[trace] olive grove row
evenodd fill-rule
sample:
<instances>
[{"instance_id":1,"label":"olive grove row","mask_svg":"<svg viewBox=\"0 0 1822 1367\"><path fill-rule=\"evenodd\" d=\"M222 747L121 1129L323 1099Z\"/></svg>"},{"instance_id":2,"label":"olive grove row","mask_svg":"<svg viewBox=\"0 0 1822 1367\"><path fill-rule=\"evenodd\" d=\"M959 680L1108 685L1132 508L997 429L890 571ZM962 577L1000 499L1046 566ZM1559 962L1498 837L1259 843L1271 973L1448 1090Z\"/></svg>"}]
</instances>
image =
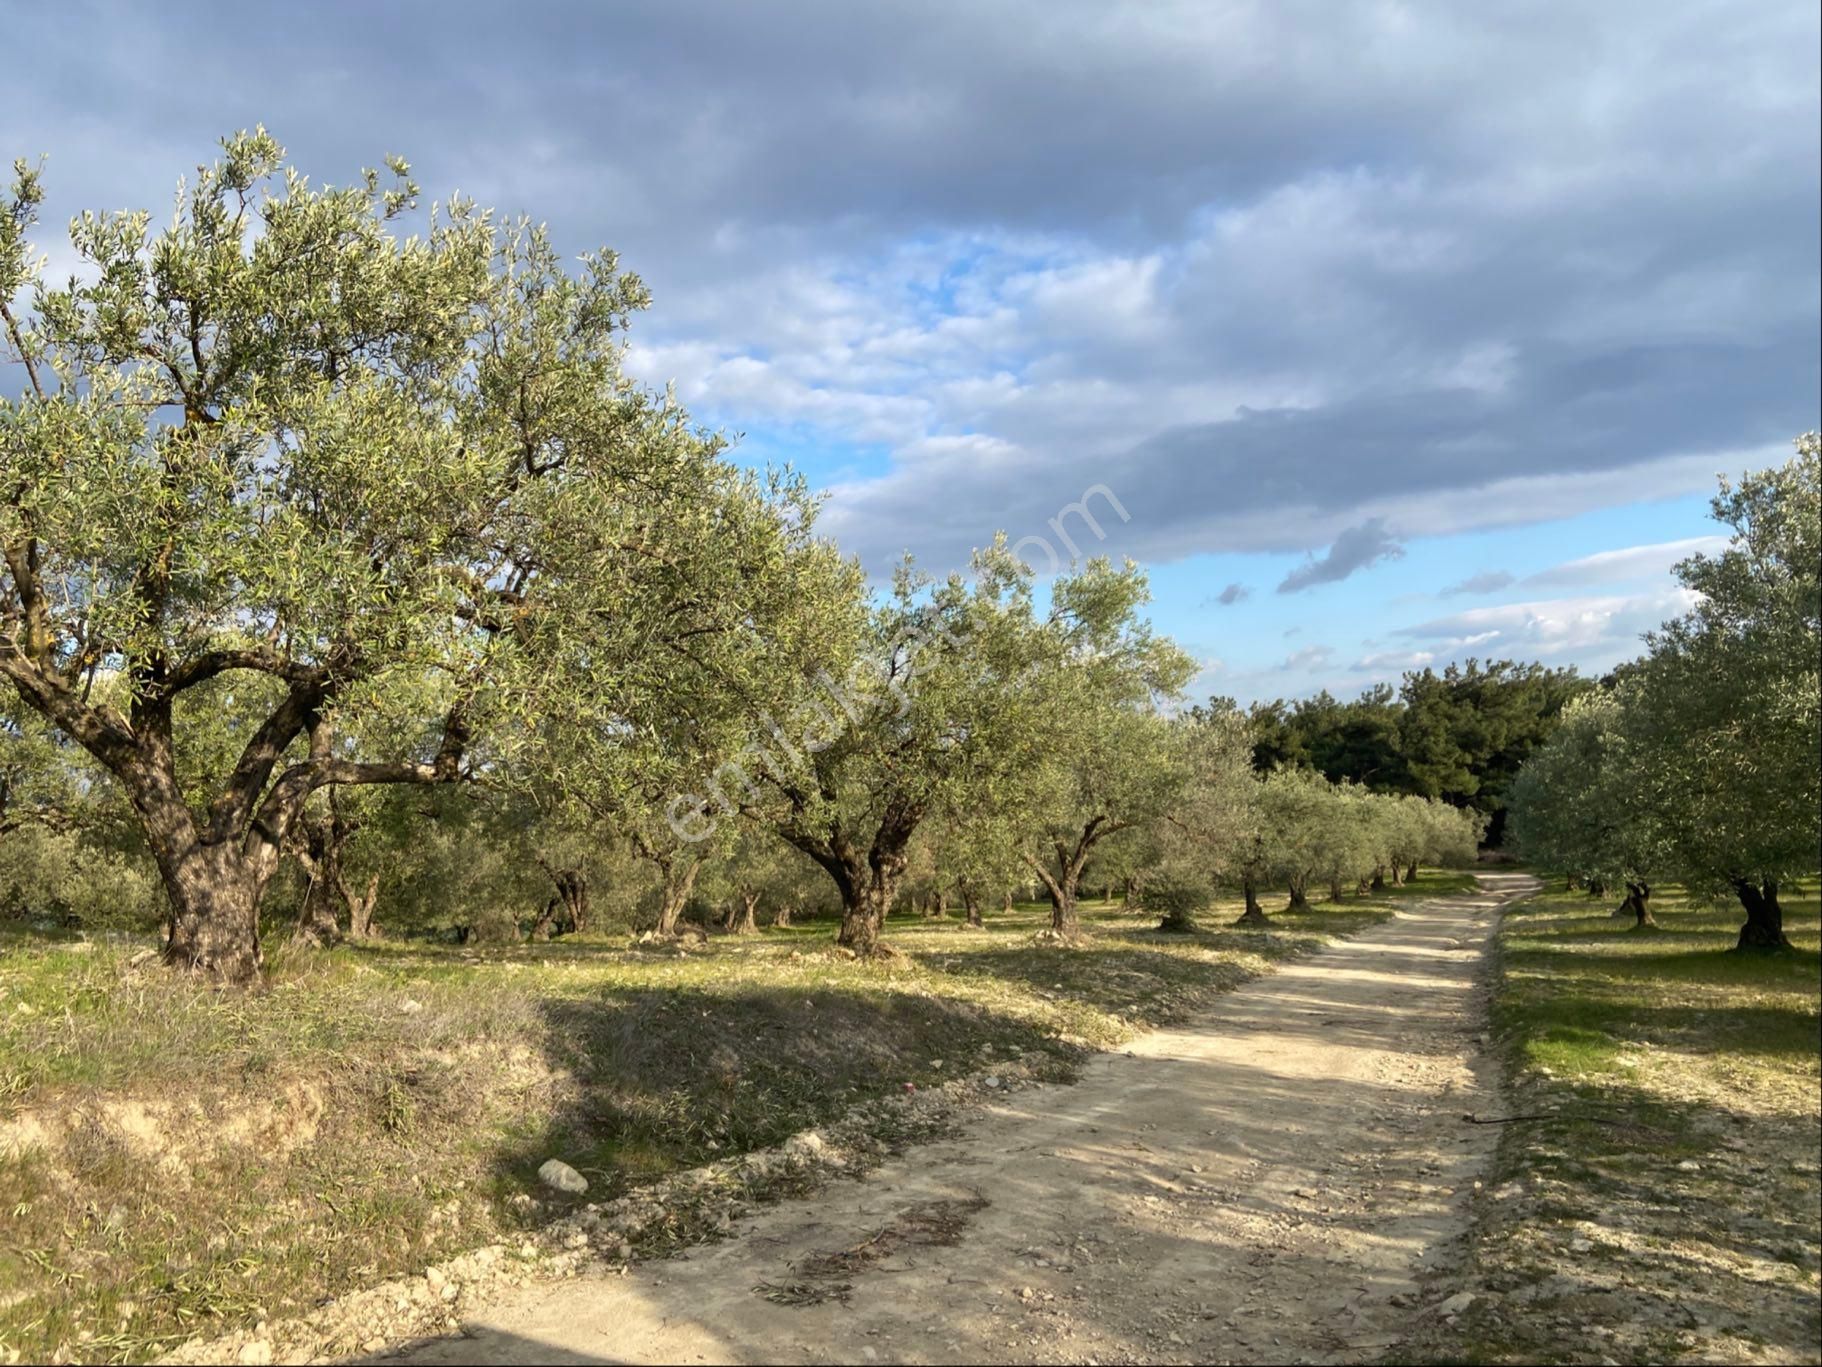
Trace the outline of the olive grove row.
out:
<instances>
[{"instance_id":1,"label":"olive grove row","mask_svg":"<svg viewBox=\"0 0 1822 1367\"><path fill-rule=\"evenodd\" d=\"M1716 555L1691 557L1676 570L1694 605L1648 637L1646 653L1567 706L1560 728L1524 765L1511 790L1511 820L1520 850L1534 861L1587 881L1592 892L1624 886L1620 911L1649 926L1652 882L1677 878L1698 895L1736 897L1746 912L1740 948L1786 947L1779 885L1816 874L1822 835L1822 686L1818 673L1822 647L1822 439L1812 432L1798 439L1791 462L1723 485L1713 504L1715 517L1733 531L1730 547Z\"/></svg>"},{"instance_id":2,"label":"olive grove row","mask_svg":"<svg viewBox=\"0 0 1822 1367\"><path fill-rule=\"evenodd\" d=\"M818 499L796 476L744 470L674 402L623 373L624 332L647 292L607 251L566 263L541 227L457 200L425 209L403 161L350 187L314 187L259 130L234 136L188 183L165 227L142 212L83 214L69 228L77 273L47 280L35 241L40 174L23 161L0 211L0 320L10 377L0 401L0 829L10 865L69 898L133 903L163 920L167 961L233 983L262 974L261 925L278 890L309 940L431 920L426 901L476 926L540 888L533 934L551 934L637 888L660 935L710 889L747 924L769 886L775 908L806 904L806 878L838 904L842 944L874 953L888 913L912 894L979 909L1023 881L1047 894L1059 936L1075 934L1077 892L1094 873L1178 920L1221 883L1246 895L1286 886L1294 903L1472 851L1479 816L1432 798L1481 790L1447 733L1487 732L1474 698L1522 695L1529 721L1486 752L1513 769L1580 681L1524 670L1410 680L1397 753L1410 787L1401 796L1258 759L1265 717L1221 705L1181 710L1194 662L1145 622L1146 582L1134 566L1091 561L1040 583L1001 537L964 574L932 579L907 564L883 593L815 529ZM1325 737L1333 705L1277 717L1277 745Z\"/></svg>"}]
</instances>

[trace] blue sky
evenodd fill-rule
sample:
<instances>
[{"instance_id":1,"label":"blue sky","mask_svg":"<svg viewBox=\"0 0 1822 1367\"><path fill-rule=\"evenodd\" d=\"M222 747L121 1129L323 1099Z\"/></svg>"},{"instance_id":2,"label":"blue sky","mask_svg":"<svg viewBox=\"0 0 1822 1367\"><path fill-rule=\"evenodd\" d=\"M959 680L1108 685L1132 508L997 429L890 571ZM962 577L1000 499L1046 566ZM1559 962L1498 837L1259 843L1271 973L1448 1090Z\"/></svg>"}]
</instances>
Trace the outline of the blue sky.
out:
<instances>
[{"instance_id":1,"label":"blue sky","mask_svg":"<svg viewBox=\"0 0 1822 1367\"><path fill-rule=\"evenodd\" d=\"M627 364L652 384L671 383L702 420L744 436L739 459L792 462L830 492L825 528L877 574L908 548L933 569L953 568L997 529L1026 536L1097 485L1127 511L1091 549L1135 556L1152 571L1156 621L1205 661L1197 689L1249 698L1357 688L1470 654L1538 658L1597 671L1634 652L1638 633L1682 605L1667 566L1715 532L1705 513L1715 474L1780 460L1822 407L1822 272L1818 268L1818 11L1813 1L1618 0L1601 6L1273 3L700 4L614 5L67 6L12 14L6 153L47 157L48 223L87 208L167 208L174 182L230 130L263 121L316 181L347 181L392 151L409 157L429 198L460 192L545 220L565 250L611 244L651 284L656 304L636 325Z\"/></svg>"}]
</instances>

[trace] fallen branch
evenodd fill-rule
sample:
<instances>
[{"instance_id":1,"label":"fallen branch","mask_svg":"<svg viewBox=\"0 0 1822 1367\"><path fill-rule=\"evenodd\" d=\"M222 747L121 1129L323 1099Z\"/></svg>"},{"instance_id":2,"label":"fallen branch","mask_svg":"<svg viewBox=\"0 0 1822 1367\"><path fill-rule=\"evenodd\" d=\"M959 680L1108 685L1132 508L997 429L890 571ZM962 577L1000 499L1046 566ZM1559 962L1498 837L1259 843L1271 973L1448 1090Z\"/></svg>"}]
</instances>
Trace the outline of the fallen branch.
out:
<instances>
[{"instance_id":1,"label":"fallen branch","mask_svg":"<svg viewBox=\"0 0 1822 1367\"><path fill-rule=\"evenodd\" d=\"M1584 1114L1575 1114L1566 1116L1559 1112L1547 1112L1543 1113L1530 1113L1501 1117L1481 1118L1472 1113L1464 1113L1462 1119L1468 1123L1483 1125L1494 1125L1534 1120L1551 1120L1574 1119L1591 1121L1595 1123L1611 1125L1624 1125L1621 1121L1604 1120L1598 1117Z\"/></svg>"}]
</instances>

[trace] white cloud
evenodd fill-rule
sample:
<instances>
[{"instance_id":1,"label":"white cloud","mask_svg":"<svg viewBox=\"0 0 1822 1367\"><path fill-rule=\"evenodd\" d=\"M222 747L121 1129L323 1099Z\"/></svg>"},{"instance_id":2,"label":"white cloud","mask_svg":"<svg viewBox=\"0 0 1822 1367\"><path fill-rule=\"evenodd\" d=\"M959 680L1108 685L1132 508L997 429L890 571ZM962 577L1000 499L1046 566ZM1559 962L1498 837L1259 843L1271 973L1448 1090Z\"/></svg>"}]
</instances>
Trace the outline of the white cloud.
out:
<instances>
[{"instance_id":1,"label":"white cloud","mask_svg":"<svg viewBox=\"0 0 1822 1367\"><path fill-rule=\"evenodd\" d=\"M1394 634L1424 641L1438 655L1478 649L1479 653L1557 660L1573 656L1606 659L1637 652L1639 636L1668 618L1689 610L1698 596L1680 587L1642 594L1570 597L1477 608L1394 630Z\"/></svg>"},{"instance_id":2,"label":"white cloud","mask_svg":"<svg viewBox=\"0 0 1822 1367\"><path fill-rule=\"evenodd\" d=\"M1696 554L1712 554L1726 547L1730 539L1722 535L1710 535L1605 551L1568 561L1527 577L1523 582L1527 585L1577 587L1654 578L1668 573L1675 564Z\"/></svg>"},{"instance_id":3,"label":"white cloud","mask_svg":"<svg viewBox=\"0 0 1822 1367\"><path fill-rule=\"evenodd\" d=\"M1418 670L1433 664L1437 657L1433 651L1393 651L1372 653L1358 659L1351 667L1355 672L1370 674L1382 678L1397 676L1408 670Z\"/></svg>"},{"instance_id":4,"label":"white cloud","mask_svg":"<svg viewBox=\"0 0 1822 1367\"><path fill-rule=\"evenodd\" d=\"M1313 645L1293 652L1278 666L1279 670L1286 672L1310 672L1321 668L1329 663L1335 655L1334 649L1327 645Z\"/></svg>"}]
</instances>

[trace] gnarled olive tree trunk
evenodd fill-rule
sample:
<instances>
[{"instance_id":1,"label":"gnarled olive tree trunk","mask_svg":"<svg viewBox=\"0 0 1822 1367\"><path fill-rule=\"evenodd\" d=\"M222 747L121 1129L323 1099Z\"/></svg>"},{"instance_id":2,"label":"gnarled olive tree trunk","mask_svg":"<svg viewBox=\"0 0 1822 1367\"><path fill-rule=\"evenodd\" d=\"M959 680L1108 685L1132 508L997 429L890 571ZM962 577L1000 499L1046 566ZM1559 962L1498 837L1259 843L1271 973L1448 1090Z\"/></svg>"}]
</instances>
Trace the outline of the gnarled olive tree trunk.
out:
<instances>
[{"instance_id":1,"label":"gnarled olive tree trunk","mask_svg":"<svg viewBox=\"0 0 1822 1367\"><path fill-rule=\"evenodd\" d=\"M308 880L292 942L312 948L331 948L340 943L343 937L332 895L319 869L307 866Z\"/></svg>"},{"instance_id":2,"label":"gnarled olive tree trunk","mask_svg":"<svg viewBox=\"0 0 1822 1367\"><path fill-rule=\"evenodd\" d=\"M1268 919L1258 899L1258 891L1256 881L1253 875L1249 873L1244 875L1242 883L1245 909L1242 915L1234 924L1245 926L1262 926L1268 924Z\"/></svg>"},{"instance_id":3,"label":"gnarled olive tree trunk","mask_svg":"<svg viewBox=\"0 0 1822 1367\"><path fill-rule=\"evenodd\" d=\"M1782 912L1778 894L1779 886L1775 880L1754 881L1743 878L1734 880L1734 889L1747 913L1747 918L1741 929L1735 950L1779 951L1793 948L1783 929Z\"/></svg>"},{"instance_id":4,"label":"gnarled olive tree trunk","mask_svg":"<svg viewBox=\"0 0 1822 1367\"><path fill-rule=\"evenodd\" d=\"M553 905L547 908L554 930L580 932L587 929L590 914L588 881L584 871L574 868L556 868L540 857L537 862L551 880L556 894Z\"/></svg>"},{"instance_id":5,"label":"gnarled olive tree trunk","mask_svg":"<svg viewBox=\"0 0 1822 1367\"><path fill-rule=\"evenodd\" d=\"M234 841L194 845L173 855L167 852L157 860L170 903L164 958L166 963L209 976L229 986L256 983L263 971L263 953L259 938L258 908L272 873L260 867L264 861L248 857Z\"/></svg>"},{"instance_id":6,"label":"gnarled olive tree trunk","mask_svg":"<svg viewBox=\"0 0 1822 1367\"><path fill-rule=\"evenodd\" d=\"M349 937L357 940L377 937L381 933L372 921L380 882L380 874L376 873L370 877L365 893L355 894L345 880L338 884L342 896L349 910L350 918Z\"/></svg>"},{"instance_id":7,"label":"gnarled olive tree trunk","mask_svg":"<svg viewBox=\"0 0 1822 1367\"><path fill-rule=\"evenodd\" d=\"M1069 871L1059 878L1035 861L1031 861L1051 903L1051 930L1072 937L1079 933L1079 920L1076 909L1079 869Z\"/></svg>"},{"instance_id":8,"label":"gnarled olive tree trunk","mask_svg":"<svg viewBox=\"0 0 1822 1367\"><path fill-rule=\"evenodd\" d=\"M835 883L842 899L842 916L836 944L868 958L881 950L884 921L892 908L908 864L907 848L926 811L921 802L896 798L886 803L879 820L863 846L849 831L839 828L810 830L786 825L778 833L822 867Z\"/></svg>"},{"instance_id":9,"label":"gnarled olive tree trunk","mask_svg":"<svg viewBox=\"0 0 1822 1367\"><path fill-rule=\"evenodd\" d=\"M731 908L726 928L733 934L749 934L758 932L757 911L760 895L759 890L742 888L738 892L736 900Z\"/></svg>"},{"instance_id":10,"label":"gnarled olive tree trunk","mask_svg":"<svg viewBox=\"0 0 1822 1367\"><path fill-rule=\"evenodd\" d=\"M968 927L977 929L985 927L982 911L982 900L979 889L964 883L960 889L965 911L965 923Z\"/></svg>"},{"instance_id":11,"label":"gnarled olive tree trunk","mask_svg":"<svg viewBox=\"0 0 1822 1367\"><path fill-rule=\"evenodd\" d=\"M1626 883L1627 895L1611 914L1617 919L1632 918L1636 928L1657 926L1650 908L1651 886L1646 882L1627 879Z\"/></svg>"},{"instance_id":12,"label":"gnarled olive tree trunk","mask_svg":"<svg viewBox=\"0 0 1822 1367\"><path fill-rule=\"evenodd\" d=\"M0 650L0 675L12 681L21 699L88 751L115 776L133 808L170 903L163 959L173 966L234 986L256 984L263 974L258 909L313 792L342 785L457 781L469 733L458 709L444 717L442 741L434 761L363 763L342 757L326 713L338 690L360 671L351 657L313 665L292 661L261 648L207 652L177 664L153 654L135 659L128 670L131 696L128 715L89 700L85 690L66 674L47 641L27 639L23 653L15 645ZM177 779L174 709L180 693L232 670L256 670L285 681L286 693L250 736L230 773L212 795L186 794ZM286 760L294 743L307 738L306 757Z\"/></svg>"},{"instance_id":13,"label":"gnarled olive tree trunk","mask_svg":"<svg viewBox=\"0 0 1822 1367\"><path fill-rule=\"evenodd\" d=\"M1294 874L1289 879L1289 898L1285 911L1290 912L1308 911L1307 889L1308 874Z\"/></svg>"},{"instance_id":14,"label":"gnarled olive tree trunk","mask_svg":"<svg viewBox=\"0 0 1822 1367\"><path fill-rule=\"evenodd\" d=\"M674 937L683 911L686 907L703 861L691 852L683 852L657 860L662 877L659 913L655 934L667 938Z\"/></svg>"},{"instance_id":15,"label":"gnarled olive tree trunk","mask_svg":"<svg viewBox=\"0 0 1822 1367\"><path fill-rule=\"evenodd\" d=\"M1044 886L1052 907L1051 929L1058 934L1072 938L1079 934L1080 928L1076 904L1080 879L1094 847L1103 837L1125 828L1126 823L1100 814L1086 821L1072 843L1063 839L1053 839L1050 843L1055 856L1055 867L1028 854L1023 857Z\"/></svg>"},{"instance_id":16,"label":"gnarled olive tree trunk","mask_svg":"<svg viewBox=\"0 0 1822 1367\"><path fill-rule=\"evenodd\" d=\"M371 877L364 893L357 891L348 878L344 857L348 846L361 824L344 816L332 796L328 815L313 819L307 816L299 819L294 854L310 878L294 937L296 942L314 947L330 948L345 938L359 940L370 938L377 932L372 922L380 878L377 872ZM337 901L348 916L346 933L339 923Z\"/></svg>"}]
</instances>

